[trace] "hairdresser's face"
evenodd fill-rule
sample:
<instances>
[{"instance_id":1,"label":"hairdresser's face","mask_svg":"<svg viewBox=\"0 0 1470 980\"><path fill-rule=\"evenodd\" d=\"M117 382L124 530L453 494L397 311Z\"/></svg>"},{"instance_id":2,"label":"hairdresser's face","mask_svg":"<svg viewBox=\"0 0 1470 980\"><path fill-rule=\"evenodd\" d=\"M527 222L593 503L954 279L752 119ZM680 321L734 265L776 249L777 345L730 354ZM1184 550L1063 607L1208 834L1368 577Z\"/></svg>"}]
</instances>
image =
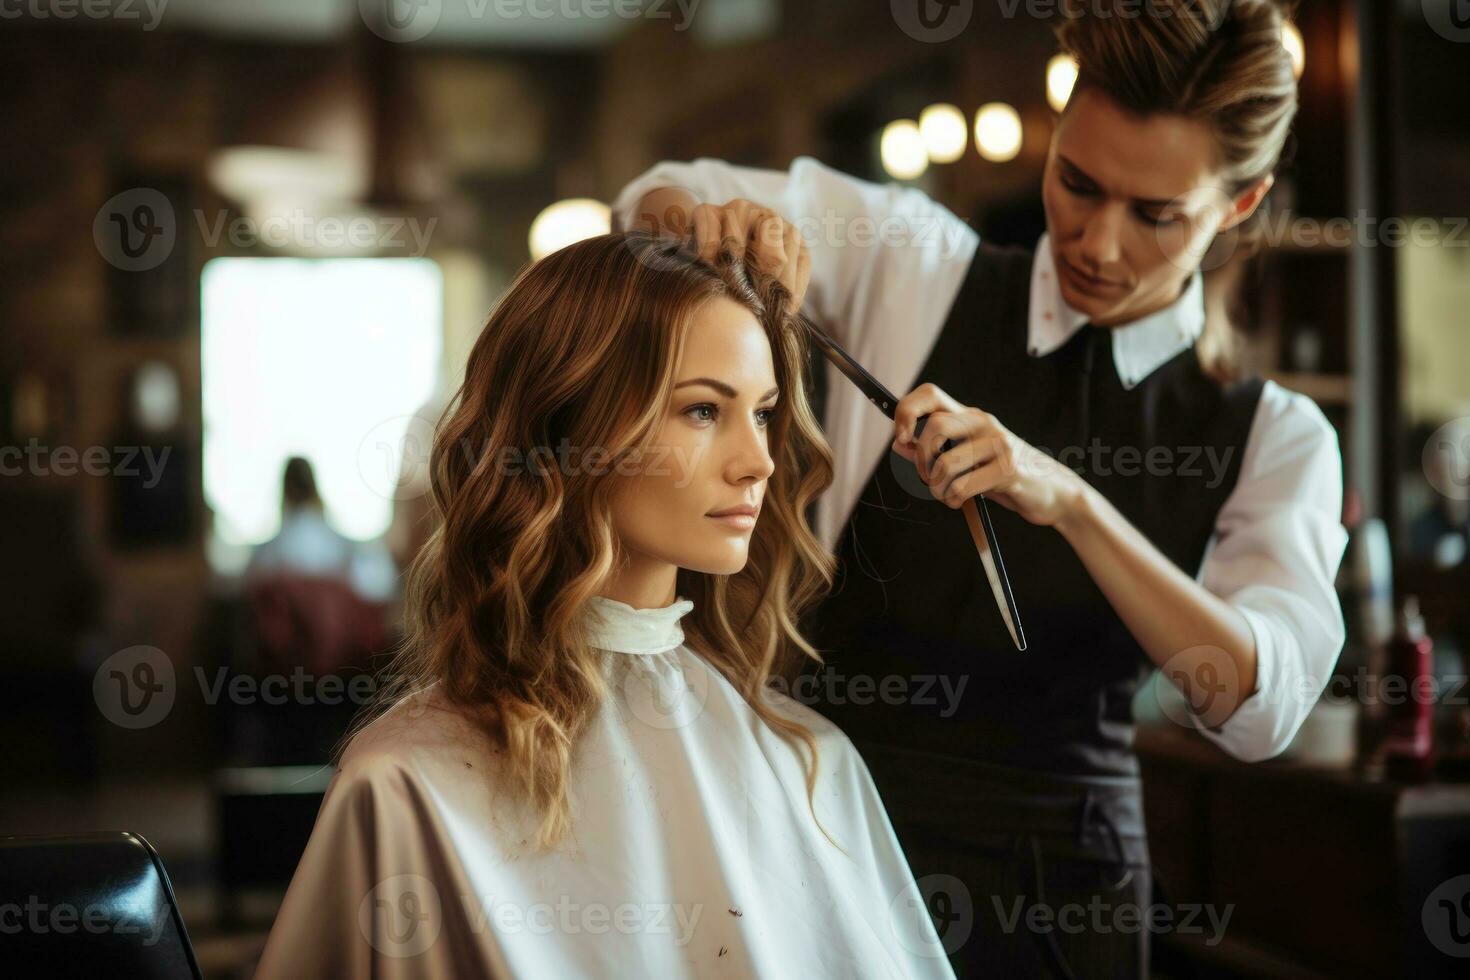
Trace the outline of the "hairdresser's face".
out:
<instances>
[{"instance_id":1,"label":"hairdresser's face","mask_svg":"<svg viewBox=\"0 0 1470 980\"><path fill-rule=\"evenodd\" d=\"M1055 130L1044 175L1043 194L1049 234L1062 294L1067 303L1101 326L1126 323L1173 303L1217 233L1249 216L1270 184L1264 182L1231 198L1215 168L1217 152L1214 136L1206 123L1167 114L1135 118L1094 88L1076 90Z\"/></svg>"},{"instance_id":2,"label":"hairdresser's face","mask_svg":"<svg viewBox=\"0 0 1470 980\"><path fill-rule=\"evenodd\" d=\"M733 574L744 568L755 521L719 520L711 514L746 505L760 509L774 464L768 446L768 429L778 399L771 348L765 332L752 313L729 298L717 297L704 304L692 317L688 337L675 376L675 388L654 441L657 448L645 467L620 490L614 505L614 525L634 563L657 567L673 566L712 574Z\"/></svg>"}]
</instances>

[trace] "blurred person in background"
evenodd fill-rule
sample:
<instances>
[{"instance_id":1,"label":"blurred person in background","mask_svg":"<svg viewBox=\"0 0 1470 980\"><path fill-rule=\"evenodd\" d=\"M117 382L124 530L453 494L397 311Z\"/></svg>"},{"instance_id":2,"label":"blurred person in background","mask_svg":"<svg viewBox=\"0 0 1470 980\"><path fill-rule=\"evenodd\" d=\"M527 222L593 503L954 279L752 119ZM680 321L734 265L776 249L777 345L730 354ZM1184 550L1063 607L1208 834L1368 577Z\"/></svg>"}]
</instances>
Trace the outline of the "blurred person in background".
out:
<instances>
[{"instance_id":1,"label":"blurred person in background","mask_svg":"<svg viewBox=\"0 0 1470 980\"><path fill-rule=\"evenodd\" d=\"M389 555L381 542L358 542L340 533L328 521L310 460L296 455L285 462L282 479L282 515L280 528L275 536L255 548L245 571L246 582L250 582L281 573L339 579L365 600L379 602L389 601L395 591L397 574Z\"/></svg>"}]
</instances>

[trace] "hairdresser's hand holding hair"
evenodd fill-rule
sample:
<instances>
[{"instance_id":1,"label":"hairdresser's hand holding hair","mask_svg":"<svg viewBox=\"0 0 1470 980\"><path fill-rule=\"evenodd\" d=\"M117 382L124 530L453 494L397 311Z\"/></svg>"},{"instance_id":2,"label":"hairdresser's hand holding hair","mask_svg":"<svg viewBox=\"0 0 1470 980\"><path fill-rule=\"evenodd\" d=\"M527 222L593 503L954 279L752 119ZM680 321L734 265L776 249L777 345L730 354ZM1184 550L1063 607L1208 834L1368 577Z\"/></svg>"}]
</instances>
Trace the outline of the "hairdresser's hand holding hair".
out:
<instances>
[{"instance_id":1,"label":"hairdresser's hand holding hair","mask_svg":"<svg viewBox=\"0 0 1470 980\"><path fill-rule=\"evenodd\" d=\"M690 239L700 259L713 266L719 261L745 262L756 273L774 278L789 295L788 312L795 313L801 308L811 276L811 254L797 227L772 209L738 197L721 205L697 202L689 192L677 187L662 187L646 195L638 206L634 228L666 236Z\"/></svg>"}]
</instances>

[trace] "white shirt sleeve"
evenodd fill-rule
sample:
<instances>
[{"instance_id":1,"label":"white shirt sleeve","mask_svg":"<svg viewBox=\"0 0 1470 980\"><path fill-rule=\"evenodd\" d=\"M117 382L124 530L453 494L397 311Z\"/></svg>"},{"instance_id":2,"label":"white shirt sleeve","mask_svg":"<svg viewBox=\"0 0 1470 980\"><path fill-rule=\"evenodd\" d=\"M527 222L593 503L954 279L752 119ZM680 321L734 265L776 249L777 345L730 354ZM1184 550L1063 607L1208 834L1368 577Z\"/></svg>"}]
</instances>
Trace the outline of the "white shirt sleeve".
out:
<instances>
[{"instance_id":1,"label":"white shirt sleeve","mask_svg":"<svg viewBox=\"0 0 1470 980\"><path fill-rule=\"evenodd\" d=\"M1221 510L1198 577L1202 585L1231 604L1244 616L1256 641L1257 687L1215 731L1190 712L1190 717L1203 734L1237 758L1250 762L1274 757L1287 747L1330 679L1345 638L1344 620L1334 583L1348 537L1341 523L1343 495L1340 452L1336 432L1311 399L1266 381L1248 438L1237 484Z\"/></svg>"},{"instance_id":2,"label":"white shirt sleeve","mask_svg":"<svg viewBox=\"0 0 1470 980\"><path fill-rule=\"evenodd\" d=\"M637 202L650 190L664 186L681 187L702 203L722 204L739 197L770 208L798 226L811 252L812 274L805 309L849 350L880 323L884 334L906 338L939 333L979 239L969 226L918 189L859 180L831 168L810 157L797 157L787 172L741 167L710 158L658 164L623 188L612 207L623 229L633 225Z\"/></svg>"},{"instance_id":3,"label":"white shirt sleeve","mask_svg":"<svg viewBox=\"0 0 1470 980\"><path fill-rule=\"evenodd\" d=\"M909 393L943 326L980 241L977 234L958 217L917 189L859 180L808 157L797 157L787 172L740 167L710 158L659 163L624 187L611 206L621 229L636 224L636 206L644 194L658 187L679 186L701 203L722 204L740 197L770 208L798 226L811 254L811 280L802 309L898 397ZM830 365L827 374L826 434L837 462L833 485L818 505L817 533L831 549L876 460L882 459L892 438L892 423L873 407Z\"/></svg>"}]
</instances>

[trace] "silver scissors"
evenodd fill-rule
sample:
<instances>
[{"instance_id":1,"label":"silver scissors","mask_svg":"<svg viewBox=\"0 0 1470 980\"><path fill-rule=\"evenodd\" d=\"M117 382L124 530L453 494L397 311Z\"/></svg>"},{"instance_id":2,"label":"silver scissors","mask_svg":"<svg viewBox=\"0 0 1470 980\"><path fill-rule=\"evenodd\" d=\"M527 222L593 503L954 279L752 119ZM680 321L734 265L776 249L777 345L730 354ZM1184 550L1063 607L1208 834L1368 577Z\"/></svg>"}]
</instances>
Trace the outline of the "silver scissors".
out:
<instances>
[{"instance_id":1,"label":"silver scissors","mask_svg":"<svg viewBox=\"0 0 1470 980\"><path fill-rule=\"evenodd\" d=\"M1024 651L1027 647L1018 609L1008 579L984 494L964 501L962 508L1002 618L1018 651ZM894 418L898 399L827 334L803 314L801 319L815 343L832 363L857 386L860 391L890 419ZM917 419L914 438L918 438L923 432L928 416ZM957 444L950 438L940 449L941 454Z\"/></svg>"}]
</instances>

